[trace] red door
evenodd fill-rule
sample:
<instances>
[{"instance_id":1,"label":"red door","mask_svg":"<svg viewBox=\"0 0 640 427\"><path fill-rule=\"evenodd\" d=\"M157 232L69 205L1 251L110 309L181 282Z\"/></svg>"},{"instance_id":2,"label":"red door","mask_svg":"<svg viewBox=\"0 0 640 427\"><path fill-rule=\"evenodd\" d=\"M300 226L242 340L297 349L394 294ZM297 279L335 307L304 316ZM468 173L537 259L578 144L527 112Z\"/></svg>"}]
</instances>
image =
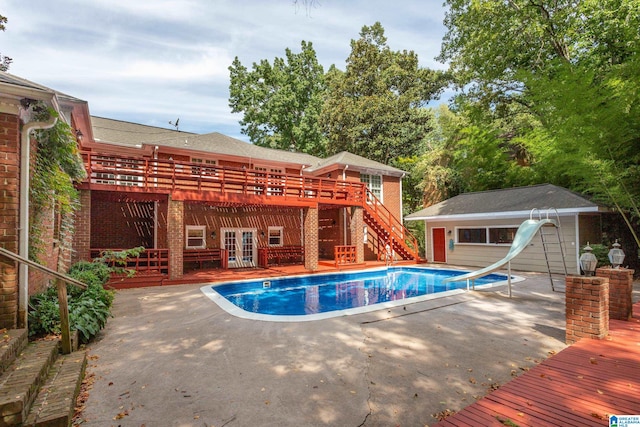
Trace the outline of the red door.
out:
<instances>
[{"instance_id":1,"label":"red door","mask_svg":"<svg viewBox=\"0 0 640 427\"><path fill-rule=\"evenodd\" d=\"M432 228L433 253L433 262L437 262L446 263L446 247L445 228Z\"/></svg>"}]
</instances>

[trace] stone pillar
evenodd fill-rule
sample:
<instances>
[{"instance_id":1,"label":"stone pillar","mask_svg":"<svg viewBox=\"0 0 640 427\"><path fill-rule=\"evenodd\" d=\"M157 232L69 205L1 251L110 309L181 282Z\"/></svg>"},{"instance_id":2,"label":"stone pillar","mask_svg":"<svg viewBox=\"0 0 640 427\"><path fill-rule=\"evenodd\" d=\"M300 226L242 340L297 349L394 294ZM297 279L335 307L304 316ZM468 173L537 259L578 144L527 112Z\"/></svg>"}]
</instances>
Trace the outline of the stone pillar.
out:
<instances>
[{"instance_id":1,"label":"stone pillar","mask_svg":"<svg viewBox=\"0 0 640 427\"><path fill-rule=\"evenodd\" d=\"M79 193L80 205L79 209L75 212L73 243L72 264L79 261L90 261L91 257L90 253L91 245L91 190L80 190Z\"/></svg>"},{"instance_id":2,"label":"stone pillar","mask_svg":"<svg viewBox=\"0 0 640 427\"><path fill-rule=\"evenodd\" d=\"M0 113L0 246L14 253L18 253L19 193L19 171L20 121L17 114ZM0 328L13 328L17 327L18 313L18 272L17 263L4 257L0 256Z\"/></svg>"},{"instance_id":3,"label":"stone pillar","mask_svg":"<svg viewBox=\"0 0 640 427\"><path fill-rule=\"evenodd\" d=\"M609 278L600 277L566 276L566 343L571 345L582 338L601 339L608 335L609 325Z\"/></svg>"},{"instance_id":4,"label":"stone pillar","mask_svg":"<svg viewBox=\"0 0 640 427\"><path fill-rule=\"evenodd\" d=\"M364 237L364 225L363 208L359 207L351 207L351 226L350 230L351 234L351 244L356 246L356 263L364 263L364 254L365 250Z\"/></svg>"},{"instance_id":5,"label":"stone pillar","mask_svg":"<svg viewBox=\"0 0 640 427\"><path fill-rule=\"evenodd\" d=\"M174 201L169 197L167 215L167 237L169 253L169 279L177 279L183 277L183 260L184 238L184 201Z\"/></svg>"},{"instance_id":6,"label":"stone pillar","mask_svg":"<svg viewBox=\"0 0 640 427\"><path fill-rule=\"evenodd\" d=\"M319 216L317 207L311 208L304 208L304 265L307 270L318 270L319 248Z\"/></svg>"},{"instance_id":7,"label":"stone pillar","mask_svg":"<svg viewBox=\"0 0 640 427\"><path fill-rule=\"evenodd\" d=\"M601 277L608 278L609 282L609 319L629 321L632 317L633 302L632 304L633 278L634 270L619 268L615 269L610 267L605 267L596 269L596 276Z\"/></svg>"}]
</instances>

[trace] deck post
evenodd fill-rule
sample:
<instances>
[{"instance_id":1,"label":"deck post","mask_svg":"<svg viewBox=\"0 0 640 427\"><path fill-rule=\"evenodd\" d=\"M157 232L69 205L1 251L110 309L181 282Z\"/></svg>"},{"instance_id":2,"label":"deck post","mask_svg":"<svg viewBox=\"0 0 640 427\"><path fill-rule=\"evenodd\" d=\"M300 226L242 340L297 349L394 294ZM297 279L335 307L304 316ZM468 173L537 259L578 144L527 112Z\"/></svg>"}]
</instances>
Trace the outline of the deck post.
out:
<instances>
[{"instance_id":1,"label":"deck post","mask_svg":"<svg viewBox=\"0 0 640 427\"><path fill-rule=\"evenodd\" d=\"M72 351L69 316L67 292L66 283L59 279L55 280L57 289L57 293L59 305L61 337L62 354L70 354Z\"/></svg>"},{"instance_id":2,"label":"deck post","mask_svg":"<svg viewBox=\"0 0 640 427\"><path fill-rule=\"evenodd\" d=\"M634 270L623 268L601 267L596 270L596 277L605 277L609 279L609 318L611 319L627 321L631 320L633 307L632 295L633 291L633 278Z\"/></svg>"},{"instance_id":3,"label":"deck post","mask_svg":"<svg viewBox=\"0 0 640 427\"><path fill-rule=\"evenodd\" d=\"M351 212L351 225L350 229L351 233L351 245L356 247L356 258L355 262L358 264L364 263L364 250L365 246L364 241L364 229L365 225L364 220L364 212L362 207L352 207Z\"/></svg>"},{"instance_id":4,"label":"deck post","mask_svg":"<svg viewBox=\"0 0 640 427\"><path fill-rule=\"evenodd\" d=\"M78 204L79 208L75 213L75 218L73 238L73 246L75 250L72 253L72 262L74 263L80 261L91 261L91 205L92 199L91 194L91 190L81 189L79 192L80 203Z\"/></svg>"},{"instance_id":5,"label":"deck post","mask_svg":"<svg viewBox=\"0 0 640 427\"><path fill-rule=\"evenodd\" d=\"M566 284L566 344L572 344L583 338L603 339L608 335L609 327L609 279L602 277L567 276L565 280Z\"/></svg>"},{"instance_id":6,"label":"deck post","mask_svg":"<svg viewBox=\"0 0 640 427\"><path fill-rule=\"evenodd\" d=\"M311 270L313 271L318 269L319 251L319 213L317 207L304 208L304 265L307 270Z\"/></svg>"},{"instance_id":7,"label":"deck post","mask_svg":"<svg viewBox=\"0 0 640 427\"><path fill-rule=\"evenodd\" d=\"M170 279L177 279L183 277L183 272L184 226L184 203L181 201L176 201L169 198L167 214L167 237L169 252L169 269Z\"/></svg>"}]
</instances>

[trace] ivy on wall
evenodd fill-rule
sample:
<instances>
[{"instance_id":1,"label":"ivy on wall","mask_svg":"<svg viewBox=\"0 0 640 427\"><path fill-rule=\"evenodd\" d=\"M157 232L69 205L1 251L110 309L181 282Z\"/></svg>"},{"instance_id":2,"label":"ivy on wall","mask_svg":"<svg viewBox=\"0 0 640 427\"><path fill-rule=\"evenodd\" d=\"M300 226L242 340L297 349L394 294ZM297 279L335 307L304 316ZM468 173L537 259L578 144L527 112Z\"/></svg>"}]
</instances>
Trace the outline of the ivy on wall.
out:
<instances>
[{"instance_id":1,"label":"ivy on wall","mask_svg":"<svg viewBox=\"0 0 640 427\"><path fill-rule=\"evenodd\" d=\"M55 125L49 129L39 130L35 132L36 147L32 160L32 169L30 191L30 246L29 251L31 259L37 262L44 251L46 215L56 212L54 219L54 227L57 231L55 236L63 246L70 244L70 236L73 231L73 218L79 202L78 193L74 187L73 183L82 180L86 174L78 149L75 137L70 126L62 120L57 120ZM58 116L57 112L52 109L39 108L36 116L37 120L46 120L53 116Z\"/></svg>"}]
</instances>

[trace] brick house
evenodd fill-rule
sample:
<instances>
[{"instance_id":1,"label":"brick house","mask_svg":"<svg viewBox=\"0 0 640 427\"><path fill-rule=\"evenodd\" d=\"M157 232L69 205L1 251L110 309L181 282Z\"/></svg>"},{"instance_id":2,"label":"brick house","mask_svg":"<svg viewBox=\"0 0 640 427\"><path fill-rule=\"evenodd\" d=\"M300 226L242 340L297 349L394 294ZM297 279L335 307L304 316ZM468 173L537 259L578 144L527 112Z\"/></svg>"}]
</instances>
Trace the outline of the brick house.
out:
<instances>
[{"instance_id":1,"label":"brick house","mask_svg":"<svg viewBox=\"0 0 640 427\"><path fill-rule=\"evenodd\" d=\"M19 159L25 154L23 141L29 141L29 118L25 100L36 99L54 107L75 131L88 176L85 181L77 185L80 195L80 207L76 216L72 261L89 260L103 249L121 249L143 246L146 250L134 264L136 269L165 278L179 279L187 269L198 268L204 263L213 263L222 268L257 267L280 262L300 262L309 270L315 270L322 259L340 263L360 263L388 256L387 244L395 258L418 260L417 243L401 224L403 171L347 152L323 159L306 154L259 147L218 133L196 134L91 116L87 102L6 73L0 73L0 107L1 137L0 178L6 182L1 201L3 221L0 225L0 244L7 249L24 254L16 230L20 229L20 175ZM14 265L0 259L2 287L1 327L16 318L16 297L24 292ZM51 253L51 259L63 255Z\"/></svg>"}]
</instances>

